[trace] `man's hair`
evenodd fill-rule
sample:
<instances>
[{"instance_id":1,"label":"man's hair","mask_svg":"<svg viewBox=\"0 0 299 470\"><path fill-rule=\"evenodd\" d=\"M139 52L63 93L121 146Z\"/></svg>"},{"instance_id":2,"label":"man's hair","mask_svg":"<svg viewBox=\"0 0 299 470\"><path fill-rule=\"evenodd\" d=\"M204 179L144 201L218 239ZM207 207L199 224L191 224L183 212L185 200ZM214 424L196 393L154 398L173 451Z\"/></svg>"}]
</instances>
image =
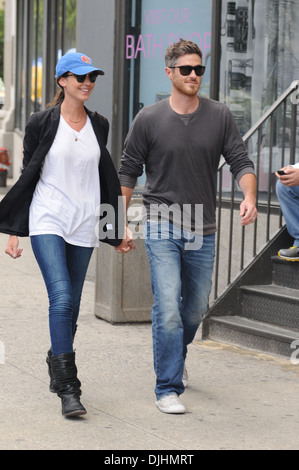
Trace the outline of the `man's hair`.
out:
<instances>
[{"instance_id":1,"label":"man's hair","mask_svg":"<svg viewBox=\"0 0 299 470\"><path fill-rule=\"evenodd\" d=\"M182 39L180 41L169 46L166 52L165 57L165 61L166 67L174 67L177 62L178 58L185 55L196 54L202 59L202 52L198 46L194 42Z\"/></svg>"}]
</instances>

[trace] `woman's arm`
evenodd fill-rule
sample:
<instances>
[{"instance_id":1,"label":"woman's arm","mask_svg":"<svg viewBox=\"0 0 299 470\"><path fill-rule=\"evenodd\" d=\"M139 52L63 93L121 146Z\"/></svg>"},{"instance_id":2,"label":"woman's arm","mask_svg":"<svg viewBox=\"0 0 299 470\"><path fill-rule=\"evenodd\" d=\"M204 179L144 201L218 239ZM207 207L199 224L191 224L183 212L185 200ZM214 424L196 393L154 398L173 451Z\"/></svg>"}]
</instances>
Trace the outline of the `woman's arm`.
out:
<instances>
[{"instance_id":1,"label":"woman's arm","mask_svg":"<svg viewBox=\"0 0 299 470\"><path fill-rule=\"evenodd\" d=\"M16 259L20 257L23 251L23 249L20 249L19 246L19 241L17 236L10 236L7 245L5 252L7 254L13 258L14 259Z\"/></svg>"}]
</instances>

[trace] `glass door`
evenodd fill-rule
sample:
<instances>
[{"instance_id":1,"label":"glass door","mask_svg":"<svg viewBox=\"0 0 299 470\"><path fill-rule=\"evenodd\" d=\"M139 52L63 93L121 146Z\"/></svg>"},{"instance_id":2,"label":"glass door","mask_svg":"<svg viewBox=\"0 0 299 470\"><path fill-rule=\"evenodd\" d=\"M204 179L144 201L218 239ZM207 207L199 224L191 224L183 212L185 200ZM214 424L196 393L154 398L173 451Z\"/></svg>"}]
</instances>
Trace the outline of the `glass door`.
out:
<instances>
[{"instance_id":1,"label":"glass door","mask_svg":"<svg viewBox=\"0 0 299 470\"><path fill-rule=\"evenodd\" d=\"M131 32L126 35L126 60L130 62L133 79L131 81L131 101L134 97L134 93L138 93L138 106L132 111L132 117L143 107L154 103L168 96L171 88L169 80L166 75L164 57L167 47L181 38L191 40L198 44L203 53L203 63L208 67L202 83L201 94L209 97L210 78L211 34L211 26L212 4L211 0L204 0L200 2L196 0L187 0L183 2L179 0L133 0Z\"/></svg>"},{"instance_id":2,"label":"glass door","mask_svg":"<svg viewBox=\"0 0 299 470\"><path fill-rule=\"evenodd\" d=\"M146 106L168 97L171 91L171 83L166 75L164 57L167 47L181 38L193 41L201 48L203 55L203 63L207 69L202 82L200 95L210 96L211 35L212 19L212 0L187 0L183 2L179 0L133 0L129 6L131 10L128 15L129 23L127 30L125 48L126 68L129 72L129 126L139 110ZM142 186L145 178L141 178L138 184Z\"/></svg>"}]
</instances>

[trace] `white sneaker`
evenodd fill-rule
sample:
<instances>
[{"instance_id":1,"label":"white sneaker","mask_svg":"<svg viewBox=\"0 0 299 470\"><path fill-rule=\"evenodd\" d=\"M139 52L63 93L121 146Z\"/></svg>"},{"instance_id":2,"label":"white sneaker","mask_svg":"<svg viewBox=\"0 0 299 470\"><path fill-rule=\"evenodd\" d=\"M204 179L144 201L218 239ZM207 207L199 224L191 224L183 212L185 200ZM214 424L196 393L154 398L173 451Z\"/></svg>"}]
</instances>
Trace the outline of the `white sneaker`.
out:
<instances>
[{"instance_id":1,"label":"white sneaker","mask_svg":"<svg viewBox=\"0 0 299 470\"><path fill-rule=\"evenodd\" d=\"M156 404L159 410L164 413L175 414L184 414L186 410L184 405L181 402L179 398L176 394L171 394L173 395L167 395L160 399L156 401Z\"/></svg>"},{"instance_id":2,"label":"white sneaker","mask_svg":"<svg viewBox=\"0 0 299 470\"><path fill-rule=\"evenodd\" d=\"M188 383L188 373L185 365L184 367L183 376L182 381L185 388L187 388L189 384Z\"/></svg>"}]
</instances>

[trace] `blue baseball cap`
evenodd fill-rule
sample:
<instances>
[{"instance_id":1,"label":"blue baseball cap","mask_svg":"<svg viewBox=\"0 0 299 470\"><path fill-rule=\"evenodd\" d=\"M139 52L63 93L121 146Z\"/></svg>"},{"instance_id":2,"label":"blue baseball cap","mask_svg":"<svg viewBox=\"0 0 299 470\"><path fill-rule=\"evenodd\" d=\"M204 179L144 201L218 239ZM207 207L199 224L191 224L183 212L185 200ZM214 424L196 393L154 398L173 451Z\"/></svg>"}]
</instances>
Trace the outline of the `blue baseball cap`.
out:
<instances>
[{"instance_id":1,"label":"blue baseball cap","mask_svg":"<svg viewBox=\"0 0 299 470\"><path fill-rule=\"evenodd\" d=\"M56 69L56 78L60 77L67 72L73 73L77 75L84 75L93 72L97 71L100 75L104 75L104 71L98 68L93 66L91 58L84 54L77 52L76 53L70 52L61 57L57 64Z\"/></svg>"}]
</instances>

